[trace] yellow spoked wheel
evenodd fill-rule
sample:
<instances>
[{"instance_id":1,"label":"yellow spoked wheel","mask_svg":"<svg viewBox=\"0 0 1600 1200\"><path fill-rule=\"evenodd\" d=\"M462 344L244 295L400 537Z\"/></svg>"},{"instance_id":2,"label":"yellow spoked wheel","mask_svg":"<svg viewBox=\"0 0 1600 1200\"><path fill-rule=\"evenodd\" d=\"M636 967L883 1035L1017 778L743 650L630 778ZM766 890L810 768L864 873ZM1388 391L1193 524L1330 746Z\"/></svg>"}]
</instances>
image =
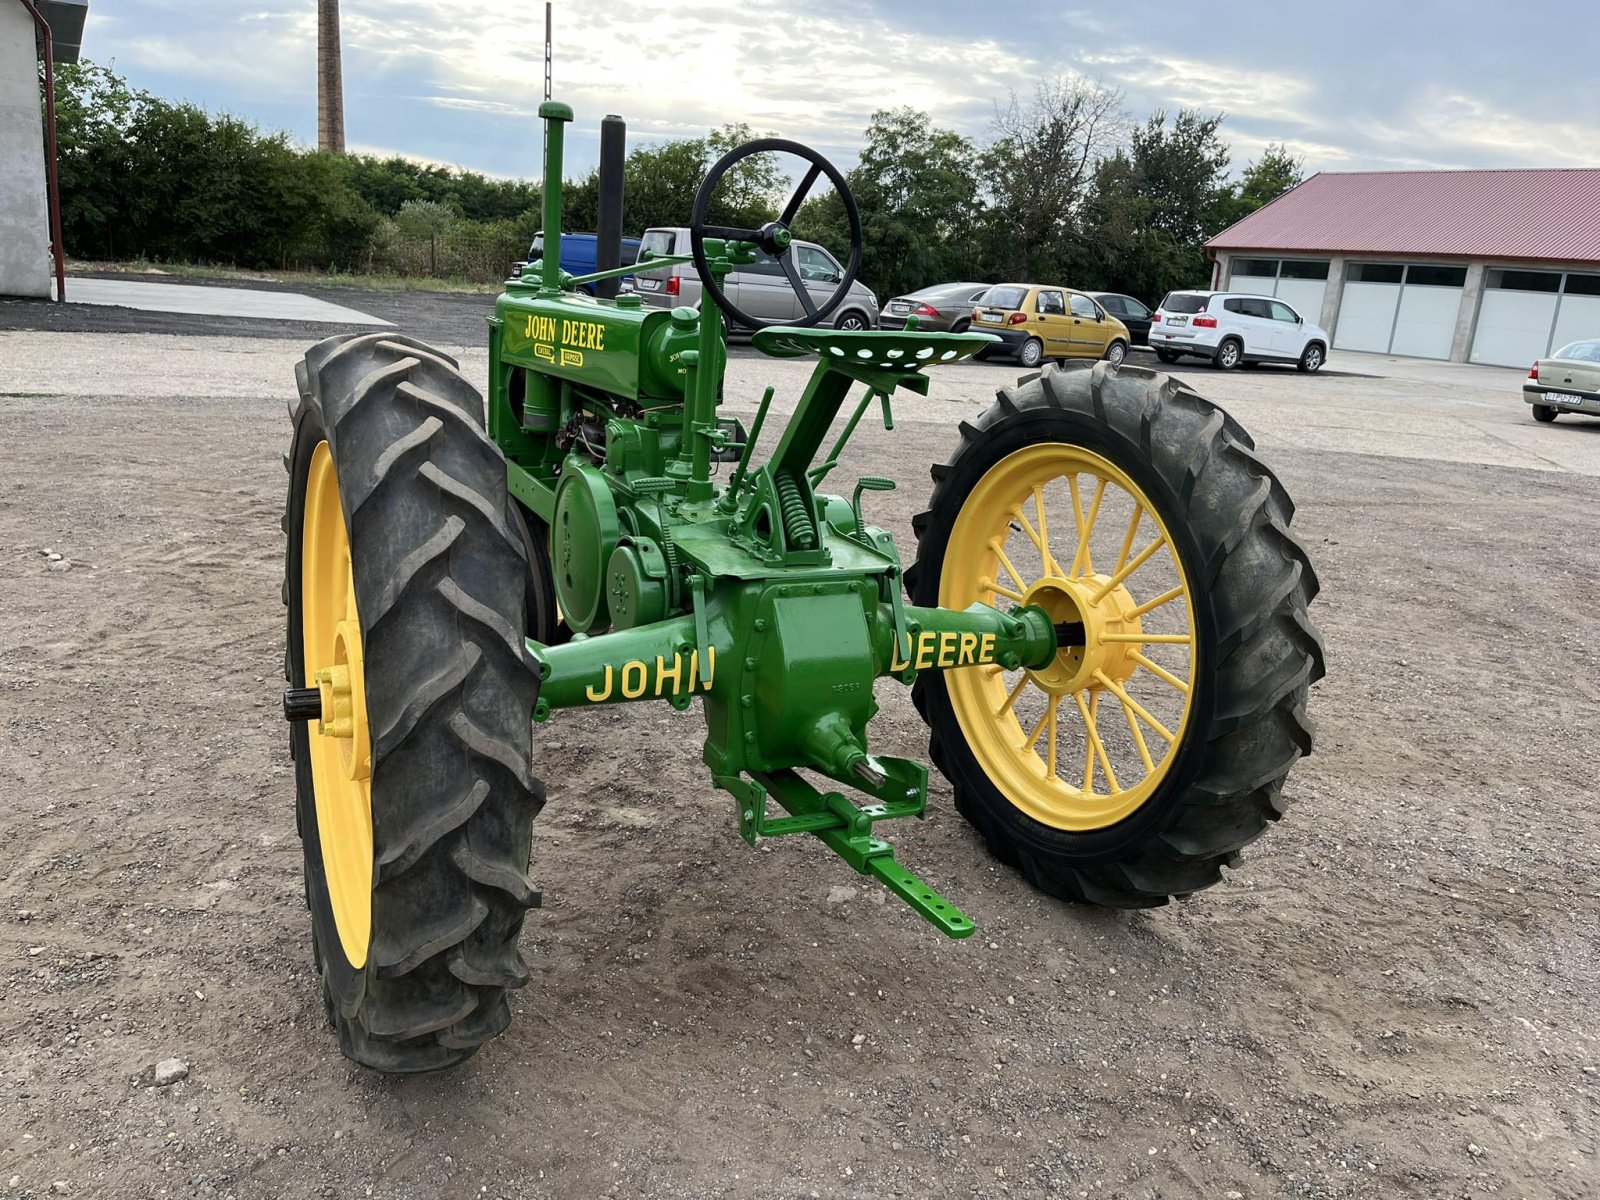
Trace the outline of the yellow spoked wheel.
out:
<instances>
[{"instance_id":1,"label":"yellow spoked wheel","mask_svg":"<svg viewBox=\"0 0 1600 1200\"><path fill-rule=\"evenodd\" d=\"M906 583L915 604L954 607L1039 605L1055 618L1061 649L1046 667L1029 670L980 665L919 675L912 696L930 727L930 756L952 785L956 807L981 832L991 851L1049 894L1119 907L1147 907L1210 885L1283 810L1283 779L1311 743L1304 707L1310 683L1322 674L1322 645L1305 611L1318 586L1304 550L1289 530L1293 507L1236 422L1169 378L1145 369L1102 364L1050 371L1002 394L977 423L961 425L962 443L949 463L936 468L930 509L913 520L919 547Z\"/></svg>"},{"instance_id":2,"label":"yellow spoked wheel","mask_svg":"<svg viewBox=\"0 0 1600 1200\"><path fill-rule=\"evenodd\" d=\"M1044 443L1015 451L990 468L972 489L951 533L942 571L939 604L960 610L974 603L1042 606L1061 624L1077 630L1046 669L1007 672L996 666L957 672L947 682L956 717L975 755L1018 807L1041 823L1063 830L1101 829L1125 819L1149 799L1172 766L1190 715L1195 654L1194 618L1187 575L1175 554L1171 535L1142 487L1103 455L1065 443Z\"/></svg>"},{"instance_id":3,"label":"yellow spoked wheel","mask_svg":"<svg viewBox=\"0 0 1600 1200\"><path fill-rule=\"evenodd\" d=\"M344 956L354 968L365 966L370 935L373 850L371 803L371 740L367 714L360 628L350 550L332 456L326 440L314 449L306 483L301 566L302 644L307 682L320 690L322 716L311 728L309 746L320 848L331 907Z\"/></svg>"},{"instance_id":4,"label":"yellow spoked wheel","mask_svg":"<svg viewBox=\"0 0 1600 1200\"><path fill-rule=\"evenodd\" d=\"M299 369L289 467L285 599L288 605L285 714L290 720L307 901L325 1008L345 1056L386 1073L428 1071L461 1062L511 1020L507 993L529 977L516 943L526 910L540 900L528 876L532 822L544 795L529 769L538 681L521 643L535 579L506 485L506 462L483 428L482 398L443 355L400 334L331 338L310 350Z\"/></svg>"}]
</instances>

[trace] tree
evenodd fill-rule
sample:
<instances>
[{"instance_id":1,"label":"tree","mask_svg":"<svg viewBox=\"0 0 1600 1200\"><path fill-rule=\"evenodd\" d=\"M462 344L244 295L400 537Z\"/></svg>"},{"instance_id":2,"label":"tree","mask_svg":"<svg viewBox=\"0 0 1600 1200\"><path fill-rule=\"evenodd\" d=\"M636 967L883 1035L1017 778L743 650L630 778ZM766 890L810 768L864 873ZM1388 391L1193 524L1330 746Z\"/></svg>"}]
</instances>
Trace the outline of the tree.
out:
<instances>
[{"instance_id":1,"label":"tree","mask_svg":"<svg viewBox=\"0 0 1600 1200\"><path fill-rule=\"evenodd\" d=\"M1298 185L1303 180L1303 160L1290 154L1284 143L1272 143L1267 146L1261 157L1246 167L1239 181L1217 198L1208 220L1208 233L1213 234L1236 223Z\"/></svg>"},{"instance_id":2,"label":"tree","mask_svg":"<svg viewBox=\"0 0 1600 1200\"><path fill-rule=\"evenodd\" d=\"M1205 238L1216 231L1213 218L1219 200L1230 194L1223 180L1229 156L1220 136L1223 115L1206 116L1184 108L1169 125L1166 113L1158 111L1132 132L1127 151L1100 161L1083 212L1085 234L1077 261L1079 286L1092 285L1157 301L1170 289L1204 282L1207 273L1202 246Z\"/></svg>"},{"instance_id":3,"label":"tree","mask_svg":"<svg viewBox=\"0 0 1600 1200\"><path fill-rule=\"evenodd\" d=\"M982 157L982 169L989 182L991 225L998 221L1011 235L990 242L1006 260L991 264L1000 273L1023 279L1063 278L1069 261L1079 213L1097 161L1115 152L1127 124L1120 92L1094 81L1063 77L1037 83L1032 100L1023 103L1013 93L1006 107L997 111L994 123L995 140Z\"/></svg>"}]
</instances>

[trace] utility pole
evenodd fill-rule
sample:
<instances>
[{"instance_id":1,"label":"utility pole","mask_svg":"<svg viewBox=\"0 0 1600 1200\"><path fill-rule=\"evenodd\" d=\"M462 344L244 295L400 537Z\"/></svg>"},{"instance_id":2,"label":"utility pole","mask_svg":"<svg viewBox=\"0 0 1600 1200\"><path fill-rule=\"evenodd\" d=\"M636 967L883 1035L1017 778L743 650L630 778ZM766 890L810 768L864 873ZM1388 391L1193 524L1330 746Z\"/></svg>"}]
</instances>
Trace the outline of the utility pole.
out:
<instances>
[{"instance_id":1,"label":"utility pole","mask_svg":"<svg viewBox=\"0 0 1600 1200\"><path fill-rule=\"evenodd\" d=\"M339 10L339 0L318 0L318 149L343 155L345 149Z\"/></svg>"}]
</instances>

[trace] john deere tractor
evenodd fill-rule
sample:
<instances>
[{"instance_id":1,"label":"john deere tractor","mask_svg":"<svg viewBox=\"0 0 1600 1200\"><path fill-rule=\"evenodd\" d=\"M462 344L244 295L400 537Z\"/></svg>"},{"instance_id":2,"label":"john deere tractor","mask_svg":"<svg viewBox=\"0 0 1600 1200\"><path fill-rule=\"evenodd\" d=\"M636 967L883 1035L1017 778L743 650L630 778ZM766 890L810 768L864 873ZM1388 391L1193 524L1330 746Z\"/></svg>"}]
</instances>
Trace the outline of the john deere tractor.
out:
<instances>
[{"instance_id":1,"label":"john deere tractor","mask_svg":"<svg viewBox=\"0 0 1600 1200\"><path fill-rule=\"evenodd\" d=\"M703 288L698 307L646 307L637 294L598 299L579 290L638 269L631 266L572 278L559 270L564 104L547 102L543 259L506 287L490 319L487 403L446 354L398 333L347 335L315 345L298 368L287 511L287 675L307 896L328 1015L349 1058L382 1071L418 1072L459 1063L509 1024L507 993L529 979L517 943L526 910L540 902L530 871L530 828L546 797L529 759L545 722L591 706L654 701L704 715L703 760L746 842L807 833L954 939L971 934L973 921L895 858L885 827L926 813L928 767L872 750L881 679L905 685L930 731L930 757L989 851L1051 897L1115 907L1151 907L1210 886L1284 810L1284 779L1312 742L1304 706L1323 654L1307 610L1318 583L1290 524L1293 505L1241 426L1173 377L1109 362L1027 376L960 431L915 528L914 564L871 518L871 498L895 483L873 475L825 492L862 418L891 420L896 392L928 393L929 372L985 349L988 334L840 331L827 325L859 269L862 225L844 177L814 150L772 138L736 148L714 166L694 201L690 254L654 263L693 263ZM749 424L719 418L728 323L753 328L757 351L815 362L787 420L777 419L768 387ZM825 302L812 295L790 252L802 199L825 176L841 199L851 232L847 270ZM804 173L776 219L754 229L708 223L719 179L752 154L797 155ZM804 317L767 328L732 304L723 282L759 248L781 265Z\"/></svg>"}]
</instances>

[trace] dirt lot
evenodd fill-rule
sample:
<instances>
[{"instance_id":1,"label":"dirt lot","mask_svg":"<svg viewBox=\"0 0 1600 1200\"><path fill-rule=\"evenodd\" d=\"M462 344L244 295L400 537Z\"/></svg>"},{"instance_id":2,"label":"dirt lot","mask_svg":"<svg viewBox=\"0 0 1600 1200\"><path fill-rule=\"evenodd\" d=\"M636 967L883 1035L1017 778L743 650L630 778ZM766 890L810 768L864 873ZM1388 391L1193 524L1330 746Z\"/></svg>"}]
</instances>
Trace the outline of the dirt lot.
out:
<instances>
[{"instance_id":1,"label":"dirt lot","mask_svg":"<svg viewBox=\"0 0 1600 1200\"><path fill-rule=\"evenodd\" d=\"M811 843L747 849L699 764L691 719L658 705L557 716L535 751L553 798L536 828L535 875L547 898L523 937L533 974L510 1031L455 1074L394 1082L340 1059L322 1016L301 889L281 691L280 517L290 369L304 339L24 331L36 310L9 308L0 333L0 607L0 1195L340 1197L1575 1197L1600 1195L1599 809L1594 711L1600 696L1599 422L1534 426L1516 392L1516 373L1334 357L1329 374L1184 372L1254 430L1293 494L1325 588L1313 611L1328 640L1328 678L1312 695L1321 742L1289 782L1297 806L1220 887L1166 910L1122 915L1047 902L990 861L937 782L929 821L896 831L903 859L980 921L976 938L951 944ZM901 403L899 429L862 436L853 464L902 482L872 510L904 539L955 426L1016 372L1005 365L946 367L932 400ZM920 756L925 735L904 691L883 683L879 735L887 752ZM740 355L729 378L735 411L774 381L792 398L803 368ZM179 1083L145 1087L140 1072L168 1057L190 1064Z\"/></svg>"}]
</instances>

